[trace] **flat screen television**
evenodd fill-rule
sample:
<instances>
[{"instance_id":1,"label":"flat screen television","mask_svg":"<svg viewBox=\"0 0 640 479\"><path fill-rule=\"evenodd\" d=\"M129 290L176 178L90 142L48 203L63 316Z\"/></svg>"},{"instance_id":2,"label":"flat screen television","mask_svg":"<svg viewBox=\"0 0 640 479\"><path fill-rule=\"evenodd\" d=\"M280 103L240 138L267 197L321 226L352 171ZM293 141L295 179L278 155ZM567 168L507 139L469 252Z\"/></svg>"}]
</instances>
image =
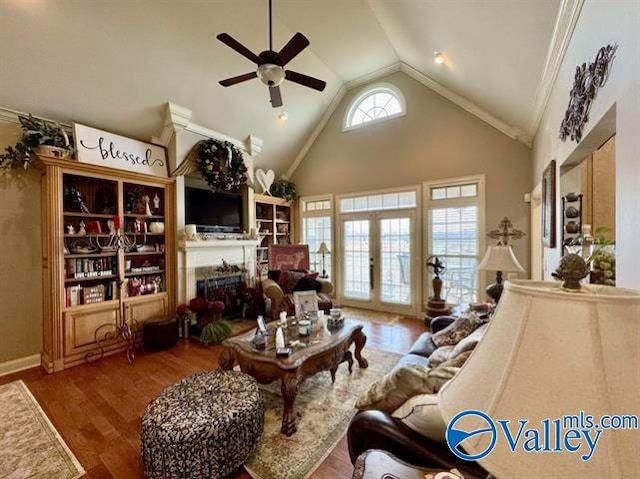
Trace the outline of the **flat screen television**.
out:
<instances>
[{"instance_id":1,"label":"flat screen television","mask_svg":"<svg viewBox=\"0 0 640 479\"><path fill-rule=\"evenodd\" d=\"M216 193L210 190L190 187L185 187L185 216L186 224L196 224L198 231L209 232L241 232L243 228L243 207L242 196L239 194Z\"/></svg>"}]
</instances>

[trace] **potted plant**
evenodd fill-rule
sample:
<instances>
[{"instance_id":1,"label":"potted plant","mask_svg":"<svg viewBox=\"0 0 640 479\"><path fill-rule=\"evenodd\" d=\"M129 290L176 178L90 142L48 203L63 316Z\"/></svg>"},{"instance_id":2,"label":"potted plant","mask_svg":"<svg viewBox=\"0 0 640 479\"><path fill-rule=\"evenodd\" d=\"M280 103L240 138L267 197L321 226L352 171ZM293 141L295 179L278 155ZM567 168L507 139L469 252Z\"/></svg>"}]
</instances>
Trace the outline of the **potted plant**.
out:
<instances>
[{"instance_id":1,"label":"potted plant","mask_svg":"<svg viewBox=\"0 0 640 479\"><path fill-rule=\"evenodd\" d=\"M29 114L29 116L19 116L18 118L23 132L21 138L14 146L10 146L5 149L5 153L0 155L0 168L13 168L21 166L25 169L31 164L33 153L61 158L66 158L70 157L73 151L68 135L60 125L56 122L50 122L36 118Z\"/></svg>"}]
</instances>

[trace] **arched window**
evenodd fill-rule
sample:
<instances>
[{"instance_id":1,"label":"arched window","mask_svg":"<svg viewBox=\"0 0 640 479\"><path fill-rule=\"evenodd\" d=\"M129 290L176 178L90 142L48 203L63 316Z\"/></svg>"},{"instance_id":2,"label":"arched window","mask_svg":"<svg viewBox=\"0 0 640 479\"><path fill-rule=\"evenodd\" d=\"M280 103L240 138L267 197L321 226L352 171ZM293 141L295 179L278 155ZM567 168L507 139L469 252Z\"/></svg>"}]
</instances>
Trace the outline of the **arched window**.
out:
<instances>
[{"instance_id":1,"label":"arched window","mask_svg":"<svg viewBox=\"0 0 640 479\"><path fill-rule=\"evenodd\" d=\"M401 116L405 114L405 104L404 99L400 91L394 86L387 84L384 84L366 88L360 95L356 96L347 112L344 123L344 131L362 126L368 123L383 121L396 117Z\"/></svg>"}]
</instances>

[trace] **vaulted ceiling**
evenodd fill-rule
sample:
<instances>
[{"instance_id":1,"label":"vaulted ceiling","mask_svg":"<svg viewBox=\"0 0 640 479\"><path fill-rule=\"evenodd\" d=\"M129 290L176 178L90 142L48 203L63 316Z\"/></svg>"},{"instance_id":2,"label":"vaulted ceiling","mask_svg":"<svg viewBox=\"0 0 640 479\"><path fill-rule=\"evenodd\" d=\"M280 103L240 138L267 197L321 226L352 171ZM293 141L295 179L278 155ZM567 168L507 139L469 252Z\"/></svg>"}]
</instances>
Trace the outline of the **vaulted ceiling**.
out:
<instances>
[{"instance_id":1,"label":"vaulted ceiling","mask_svg":"<svg viewBox=\"0 0 640 479\"><path fill-rule=\"evenodd\" d=\"M282 88L284 107L271 109L266 88L256 80L229 88L220 87L217 80L252 71L252 64L216 40L215 35L226 31L257 53L267 48L267 0L181 1L113 0L106 2L85 2L74 0L1 0L0 11L0 106L64 121L75 120L131 136L148 139L160 131L162 106L167 100L193 110L193 121L242 140L250 133L265 140L263 150L256 164L283 172L289 166L343 84L400 61L407 64L510 125L531 136L535 131L535 104L560 0L274 0L274 45L277 50L297 31L306 34L312 45L289 64L291 69L326 80L328 86L322 94L287 82ZM446 64L435 65L432 54L437 50L445 52ZM277 118L277 112L286 110L290 118L285 123Z\"/></svg>"}]
</instances>

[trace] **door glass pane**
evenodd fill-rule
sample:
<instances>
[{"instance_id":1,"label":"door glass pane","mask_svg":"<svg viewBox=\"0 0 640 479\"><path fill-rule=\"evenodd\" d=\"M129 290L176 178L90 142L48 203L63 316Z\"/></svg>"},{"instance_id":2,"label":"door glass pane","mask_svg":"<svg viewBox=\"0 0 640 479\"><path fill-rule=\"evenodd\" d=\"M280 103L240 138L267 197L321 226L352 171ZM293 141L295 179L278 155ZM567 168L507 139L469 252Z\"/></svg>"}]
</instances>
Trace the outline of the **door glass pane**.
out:
<instances>
[{"instance_id":1,"label":"door glass pane","mask_svg":"<svg viewBox=\"0 0 640 479\"><path fill-rule=\"evenodd\" d=\"M381 273L381 284L380 301L397 304L410 305L412 301L411 294L411 229L410 218L391 218L380 220L380 251Z\"/></svg>"},{"instance_id":2,"label":"door glass pane","mask_svg":"<svg viewBox=\"0 0 640 479\"><path fill-rule=\"evenodd\" d=\"M343 274L344 280L344 297L365 300L370 299L370 285L369 262L370 257L369 226L369 220L352 220L344 222L343 226L344 270Z\"/></svg>"}]
</instances>

